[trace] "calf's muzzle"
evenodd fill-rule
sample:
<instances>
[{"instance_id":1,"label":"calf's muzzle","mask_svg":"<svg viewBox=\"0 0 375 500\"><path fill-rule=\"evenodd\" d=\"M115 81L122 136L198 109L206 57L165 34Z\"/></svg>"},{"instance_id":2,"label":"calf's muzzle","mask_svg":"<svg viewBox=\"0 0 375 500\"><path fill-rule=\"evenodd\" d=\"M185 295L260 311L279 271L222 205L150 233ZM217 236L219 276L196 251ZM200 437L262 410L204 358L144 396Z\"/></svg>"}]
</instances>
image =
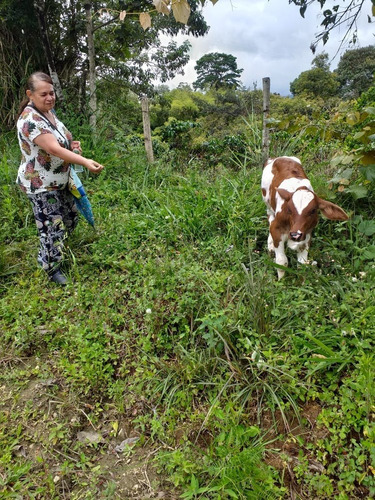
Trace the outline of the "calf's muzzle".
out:
<instances>
[{"instance_id":1,"label":"calf's muzzle","mask_svg":"<svg viewBox=\"0 0 375 500\"><path fill-rule=\"evenodd\" d=\"M301 231L297 230L299 231L291 232L289 233L290 239L297 242L302 240L304 236L304 235Z\"/></svg>"}]
</instances>

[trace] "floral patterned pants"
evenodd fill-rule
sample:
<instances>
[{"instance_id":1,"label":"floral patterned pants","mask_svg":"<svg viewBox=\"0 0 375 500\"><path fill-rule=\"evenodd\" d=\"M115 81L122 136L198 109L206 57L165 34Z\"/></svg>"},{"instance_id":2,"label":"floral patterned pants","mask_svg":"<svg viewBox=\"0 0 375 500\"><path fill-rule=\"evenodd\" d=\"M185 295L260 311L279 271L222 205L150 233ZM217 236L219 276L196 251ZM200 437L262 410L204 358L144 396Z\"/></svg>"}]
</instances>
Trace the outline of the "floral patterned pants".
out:
<instances>
[{"instance_id":1,"label":"floral patterned pants","mask_svg":"<svg viewBox=\"0 0 375 500\"><path fill-rule=\"evenodd\" d=\"M78 220L78 214L73 195L66 189L27 195L32 204L37 228L39 232L40 246L38 257L38 262L46 272L50 272L57 268L63 257L64 247L64 241L69 233L73 231L77 224Z\"/></svg>"}]
</instances>

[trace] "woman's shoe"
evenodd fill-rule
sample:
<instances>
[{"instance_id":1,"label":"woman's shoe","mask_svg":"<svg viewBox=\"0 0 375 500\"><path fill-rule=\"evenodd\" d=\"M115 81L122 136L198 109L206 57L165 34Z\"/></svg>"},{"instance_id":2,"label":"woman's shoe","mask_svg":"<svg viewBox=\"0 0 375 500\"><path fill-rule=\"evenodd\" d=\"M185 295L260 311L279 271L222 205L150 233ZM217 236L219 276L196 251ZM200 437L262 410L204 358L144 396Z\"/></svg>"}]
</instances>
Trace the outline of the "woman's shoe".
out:
<instances>
[{"instance_id":1,"label":"woman's shoe","mask_svg":"<svg viewBox=\"0 0 375 500\"><path fill-rule=\"evenodd\" d=\"M63 275L59 269L57 269L49 275L49 277L50 281L63 286L67 284L67 278Z\"/></svg>"}]
</instances>

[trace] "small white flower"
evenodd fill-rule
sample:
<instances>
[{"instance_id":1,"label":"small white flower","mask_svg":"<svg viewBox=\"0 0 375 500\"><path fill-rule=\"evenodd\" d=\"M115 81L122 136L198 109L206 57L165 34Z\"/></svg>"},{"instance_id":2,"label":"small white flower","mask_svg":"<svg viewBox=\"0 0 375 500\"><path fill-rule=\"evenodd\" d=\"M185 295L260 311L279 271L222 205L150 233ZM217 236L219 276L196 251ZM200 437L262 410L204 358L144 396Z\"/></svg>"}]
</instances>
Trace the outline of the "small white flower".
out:
<instances>
[{"instance_id":1,"label":"small white flower","mask_svg":"<svg viewBox=\"0 0 375 500\"><path fill-rule=\"evenodd\" d=\"M352 282L356 282L359 280L355 277L352 277Z\"/></svg>"},{"instance_id":2,"label":"small white flower","mask_svg":"<svg viewBox=\"0 0 375 500\"><path fill-rule=\"evenodd\" d=\"M151 314L152 312L151 308L147 308L146 310L146 314Z\"/></svg>"},{"instance_id":3,"label":"small white flower","mask_svg":"<svg viewBox=\"0 0 375 500\"><path fill-rule=\"evenodd\" d=\"M359 271L359 275L362 279L363 278L366 276L366 272L362 272L364 271L360 272Z\"/></svg>"}]
</instances>

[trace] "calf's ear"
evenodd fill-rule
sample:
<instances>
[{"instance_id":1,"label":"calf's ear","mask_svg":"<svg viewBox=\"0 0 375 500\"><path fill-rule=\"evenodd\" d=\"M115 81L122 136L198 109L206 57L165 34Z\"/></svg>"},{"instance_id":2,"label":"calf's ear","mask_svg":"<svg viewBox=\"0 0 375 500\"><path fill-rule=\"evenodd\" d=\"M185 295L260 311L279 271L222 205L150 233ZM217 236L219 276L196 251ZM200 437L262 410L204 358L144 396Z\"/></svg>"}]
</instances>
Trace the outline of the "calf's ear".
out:
<instances>
[{"instance_id":1,"label":"calf's ear","mask_svg":"<svg viewBox=\"0 0 375 500\"><path fill-rule=\"evenodd\" d=\"M319 208L322 214L327 218L331 220L342 220L340 221L348 220L348 216L343 209L342 209L338 206L328 201L318 198Z\"/></svg>"},{"instance_id":2,"label":"calf's ear","mask_svg":"<svg viewBox=\"0 0 375 500\"><path fill-rule=\"evenodd\" d=\"M292 195L292 193L291 193L285 189L281 188L277 188L277 192L285 201L289 201L291 199Z\"/></svg>"}]
</instances>

